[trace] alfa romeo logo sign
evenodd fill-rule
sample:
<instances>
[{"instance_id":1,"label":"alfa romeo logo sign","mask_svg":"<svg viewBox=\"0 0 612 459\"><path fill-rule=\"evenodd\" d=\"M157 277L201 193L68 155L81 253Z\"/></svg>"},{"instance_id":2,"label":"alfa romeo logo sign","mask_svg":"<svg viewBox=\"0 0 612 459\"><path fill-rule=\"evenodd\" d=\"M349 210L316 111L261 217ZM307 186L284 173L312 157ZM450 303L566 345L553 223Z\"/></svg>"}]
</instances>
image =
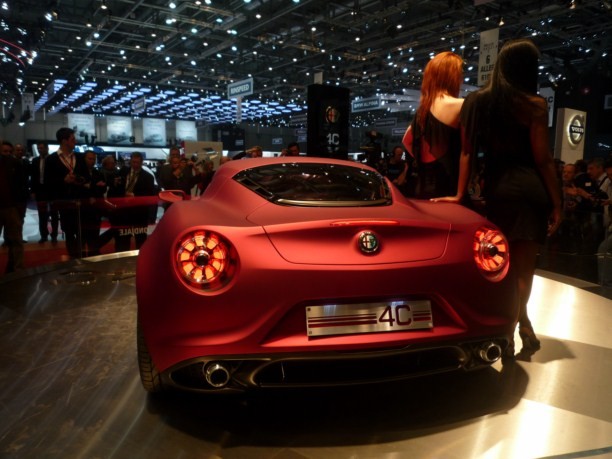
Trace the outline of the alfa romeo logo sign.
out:
<instances>
[{"instance_id":1,"label":"alfa romeo logo sign","mask_svg":"<svg viewBox=\"0 0 612 459\"><path fill-rule=\"evenodd\" d=\"M337 108L332 106L328 106L325 113L325 117L327 122L331 124L334 124L338 122L340 118L340 112Z\"/></svg>"},{"instance_id":2,"label":"alfa romeo logo sign","mask_svg":"<svg viewBox=\"0 0 612 459\"><path fill-rule=\"evenodd\" d=\"M369 231L364 231L359 234L358 240L360 249L362 250L362 252L370 254L378 251L379 247L379 242L377 236L373 233Z\"/></svg>"},{"instance_id":3,"label":"alfa romeo logo sign","mask_svg":"<svg viewBox=\"0 0 612 459\"><path fill-rule=\"evenodd\" d=\"M584 136L585 128L584 115L574 115L568 124L567 131L568 140L571 145L576 146L581 142Z\"/></svg>"}]
</instances>

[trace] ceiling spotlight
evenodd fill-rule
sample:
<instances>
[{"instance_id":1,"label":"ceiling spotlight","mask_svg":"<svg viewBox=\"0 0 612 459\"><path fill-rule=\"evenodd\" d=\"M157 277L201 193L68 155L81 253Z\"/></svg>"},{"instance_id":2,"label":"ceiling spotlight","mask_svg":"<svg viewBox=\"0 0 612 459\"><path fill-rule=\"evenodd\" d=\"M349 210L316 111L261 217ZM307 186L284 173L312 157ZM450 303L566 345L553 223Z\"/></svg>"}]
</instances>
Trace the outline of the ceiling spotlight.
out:
<instances>
[{"instance_id":1,"label":"ceiling spotlight","mask_svg":"<svg viewBox=\"0 0 612 459\"><path fill-rule=\"evenodd\" d=\"M106 10L108 8L106 2L106 0L102 0L101 5L101 9Z\"/></svg>"},{"instance_id":2,"label":"ceiling spotlight","mask_svg":"<svg viewBox=\"0 0 612 459\"><path fill-rule=\"evenodd\" d=\"M569 9L575 9L576 7L576 0L571 0L569 4Z\"/></svg>"},{"instance_id":3,"label":"ceiling spotlight","mask_svg":"<svg viewBox=\"0 0 612 459\"><path fill-rule=\"evenodd\" d=\"M172 1L171 1L168 6L169 6L170 9L175 9L176 7L176 3Z\"/></svg>"},{"instance_id":4,"label":"ceiling spotlight","mask_svg":"<svg viewBox=\"0 0 612 459\"><path fill-rule=\"evenodd\" d=\"M500 17L499 24L500 27L504 25L505 23L503 17Z\"/></svg>"}]
</instances>

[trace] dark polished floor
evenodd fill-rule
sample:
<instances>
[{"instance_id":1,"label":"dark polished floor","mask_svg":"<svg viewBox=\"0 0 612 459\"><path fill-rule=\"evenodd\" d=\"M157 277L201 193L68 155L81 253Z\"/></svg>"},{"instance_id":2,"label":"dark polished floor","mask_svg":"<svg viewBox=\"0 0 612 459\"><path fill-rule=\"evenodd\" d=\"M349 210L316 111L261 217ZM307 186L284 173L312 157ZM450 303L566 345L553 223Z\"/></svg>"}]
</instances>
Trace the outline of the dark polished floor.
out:
<instances>
[{"instance_id":1,"label":"dark polished floor","mask_svg":"<svg viewBox=\"0 0 612 459\"><path fill-rule=\"evenodd\" d=\"M542 350L532 355L520 355L515 363L472 373L461 372L390 384L380 384L345 389L274 391L235 397L219 397L176 394L163 397L149 397L140 386L135 349L135 253L67 263L0 278L0 455L4 458L345 458L473 458L612 457L612 301L539 274L530 303L534 324L542 339Z\"/></svg>"}]
</instances>

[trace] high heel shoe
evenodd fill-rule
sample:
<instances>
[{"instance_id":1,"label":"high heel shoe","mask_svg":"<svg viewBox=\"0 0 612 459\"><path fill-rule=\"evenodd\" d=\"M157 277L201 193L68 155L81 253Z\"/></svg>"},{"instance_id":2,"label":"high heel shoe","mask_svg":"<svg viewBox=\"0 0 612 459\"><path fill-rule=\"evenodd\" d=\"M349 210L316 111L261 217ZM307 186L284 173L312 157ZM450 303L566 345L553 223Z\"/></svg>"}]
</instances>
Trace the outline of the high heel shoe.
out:
<instances>
[{"instance_id":1,"label":"high heel shoe","mask_svg":"<svg viewBox=\"0 0 612 459\"><path fill-rule=\"evenodd\" d=\"M519 335L522 341L523 349L535 351L540 349L541 345L540 341L537 337L531 325L527 326L519 326Z\"/></svg>"},{"instance_id":2,"label":"high heel shoe","mask_svg":"<svg viewBox=\"0 0 612 459\"><path fill-rule=\"evenodd\" d=\"M502 361L504 362L511 361L515 359L515 348L514 339L512 338L505 349L502 354Z\"/></svg>"}]
</instances>

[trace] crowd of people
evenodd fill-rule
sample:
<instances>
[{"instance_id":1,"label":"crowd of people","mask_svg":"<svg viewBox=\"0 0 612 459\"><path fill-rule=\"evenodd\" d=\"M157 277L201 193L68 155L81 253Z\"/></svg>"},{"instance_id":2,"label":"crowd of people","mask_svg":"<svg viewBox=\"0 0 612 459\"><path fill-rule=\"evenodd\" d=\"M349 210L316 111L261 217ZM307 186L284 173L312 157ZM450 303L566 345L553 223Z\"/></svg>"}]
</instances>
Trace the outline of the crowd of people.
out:
<instances>
[{"instance_id":1,"label":"crowd of people","mask_svg":"<svg viewBox=\"0 0 612 459\"><path fill-rule=\"evenodd\" d=\"M575 260L574 269L579 270L580 276L606 287L612 287L612 153L607 158L597 157L585 161L581 159L572 164L557 160L558 179L561 185L563 208L563 220L557 232L547 242L547 249L551 255L547 261L555 270L563 269L560 265L568 255Z\"/></svg>"},{"instance_id":2,"label":"crowd of people","mask_svg":"<svg viewBox=\"0 0 612 459\"><path fill-rule=\"evenodd\" d=\"M127 251L132 248L139 249L146 240L152 224L156 222L158 206L157 193L162 190L181 191L186 199L203 193L215 174L215 165L209 156L199 157L196 153L187 159L178 146L171 147L166 161L146 162L143 153L133 151L127 159L110 154L103 157L98 165L98 155L93 151L75 152L76 139L74 130L66 127L58 130L55 136L60 149L50 154L48 141L41 141L36 144L38 155L28 161L25 146L4 141L0 145L0 233L9 254L5 272L10 273L24 268L24 239L23 230L28 202L35 203L38 216L39 244L58 244L58 239L64 241L68 258L79 258L99 255L103 247L114 240L114 252ZM263 157L263 149L259 146L253 146L234 159ZM280 153L284 156L300 156L299 144L292 142ZM224 155L220 160L220 164L233 159ZM164 202L162 206L165 210L169 204Z\"/></svg>"},{"instance_id":3,"label":"crowd of people","mask_svg":"<svg viewBox=\"0 0 612 459\"><path fill-rule=\"evenodd\" d=\"M115 155L106 155L98 166L98 154L90 150L80 153L74 151L76 142L74 130L61 127L55 135L60 149L50 154L48 142L37 142L38 155L30 161L26 159L24 146L3 141L0 148L0 228L8 254L6 273L24 269L24 244L23 229L28 201L35 202L38 215L39 244L57 244L59 239L64 239L67 254L71 259L99 255L103 246L114 240L114 251L125 251L142 246L149 232L149 225L155 223L158 205L157 193L161 189L183 190L189 196L201 193L209 183L214 173L214 166L209 159L183 158L179 147L171 147L167 163L159 166L155 172L144 164L144 154L132 151L128 160L119 165Z\"/></svg>"}]
</instances>

